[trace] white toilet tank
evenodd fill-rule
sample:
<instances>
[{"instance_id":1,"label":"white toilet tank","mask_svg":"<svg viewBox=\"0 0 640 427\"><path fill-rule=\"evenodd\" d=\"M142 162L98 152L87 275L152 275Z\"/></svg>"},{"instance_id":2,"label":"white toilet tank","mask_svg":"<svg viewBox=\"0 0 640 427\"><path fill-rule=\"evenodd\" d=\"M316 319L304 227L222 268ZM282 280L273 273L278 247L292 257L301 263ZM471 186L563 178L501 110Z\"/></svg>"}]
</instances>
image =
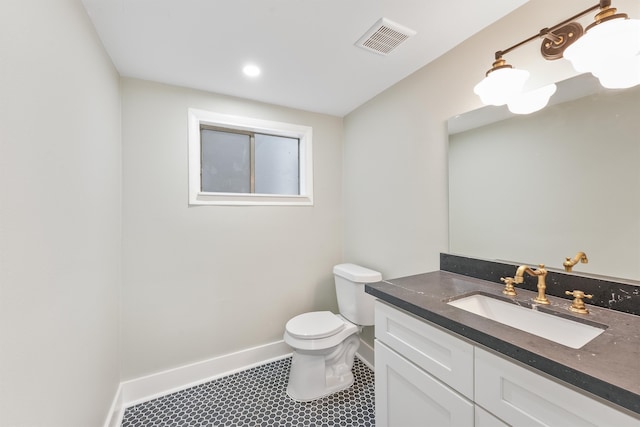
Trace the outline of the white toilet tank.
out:
<instances>
[{"instance_id":1,"label":"white toilet tank","mask_svg":"<svg viewBox=\"0 0 640 427\"><path fill-rule=\"evenodd\" d=\"M346 263L337 265L333 269L335 280L336 291L340 314L348 320L356 325L369 326L374 324L374 304L375 298L370 295L365 293L365 284L379 282L382 278L381 273L358 265Z\"/></svg>"}]
</instances>

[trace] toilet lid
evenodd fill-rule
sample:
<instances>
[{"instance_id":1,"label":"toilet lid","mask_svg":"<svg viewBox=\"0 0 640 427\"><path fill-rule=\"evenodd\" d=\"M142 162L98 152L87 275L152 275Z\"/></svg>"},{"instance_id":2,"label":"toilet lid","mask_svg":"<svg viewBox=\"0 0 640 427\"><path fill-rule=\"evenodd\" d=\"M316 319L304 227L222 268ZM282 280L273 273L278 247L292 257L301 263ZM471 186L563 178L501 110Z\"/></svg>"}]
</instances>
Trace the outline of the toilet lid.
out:
<instances>
[{"instance_id":1,"label":"toilet lid","mask_svg":"<svg viewBox=\"0 0 640 427\"><path fill-rule=\"evenodd\" d=\"M286 325L286 331L292 336L299 339L318 339L328 337L334 335L345 327L345 322L329 311L320 311L305 313L297 316L288 321Z\"/></svg>"}]
</instances>

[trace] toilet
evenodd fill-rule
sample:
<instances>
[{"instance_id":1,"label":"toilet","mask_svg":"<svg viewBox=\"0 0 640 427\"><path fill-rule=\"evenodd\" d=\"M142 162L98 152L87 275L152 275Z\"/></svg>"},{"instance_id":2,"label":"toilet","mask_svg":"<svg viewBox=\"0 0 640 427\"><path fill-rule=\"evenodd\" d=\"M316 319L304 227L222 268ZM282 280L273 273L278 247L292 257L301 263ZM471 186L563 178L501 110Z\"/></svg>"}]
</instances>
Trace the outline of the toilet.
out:
<instances>
[{"instance_id":1,"label":"toilet","mask_svg":"<svg viewBox=\"0 0 640 427\"><path fill-rule=\"evenodd\" d=\"M363 326L374 325L374 298L364 292L365 284L377 282L382 278L380 273L354 264L341 264L335 266L333 270L340 315L327 311L319 311L300 314L287 322L284 334L284 341L294 350L291 365L287 393L295 401L312 401L347 388L353 384L354 379L351 371L355 354L360 344L359 333Z\"/></svg>"}]
</instances>

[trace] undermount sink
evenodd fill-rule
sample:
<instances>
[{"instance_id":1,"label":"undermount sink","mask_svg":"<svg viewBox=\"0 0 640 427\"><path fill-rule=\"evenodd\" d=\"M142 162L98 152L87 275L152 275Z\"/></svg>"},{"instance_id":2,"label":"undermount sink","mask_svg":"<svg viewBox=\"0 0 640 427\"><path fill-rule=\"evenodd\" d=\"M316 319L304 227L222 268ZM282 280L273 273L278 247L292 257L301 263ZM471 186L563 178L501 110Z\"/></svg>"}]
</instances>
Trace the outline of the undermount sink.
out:
<instances>
[{"instance_id":1,"label":"undermount sink","mask_svg":"<svg viewBox=\"0 0 640 427\"><path fill-rule=\"evenodd\" d=\"M505 301L481 294L473 294L468 296L450 301L448 304L478 315L552 341L576 349L580 348L603 332L606 326L600 327L590 325L566 318L536 310L535 305L531 308L519 305L511 301Z\"/></svg>"}]
</instances>

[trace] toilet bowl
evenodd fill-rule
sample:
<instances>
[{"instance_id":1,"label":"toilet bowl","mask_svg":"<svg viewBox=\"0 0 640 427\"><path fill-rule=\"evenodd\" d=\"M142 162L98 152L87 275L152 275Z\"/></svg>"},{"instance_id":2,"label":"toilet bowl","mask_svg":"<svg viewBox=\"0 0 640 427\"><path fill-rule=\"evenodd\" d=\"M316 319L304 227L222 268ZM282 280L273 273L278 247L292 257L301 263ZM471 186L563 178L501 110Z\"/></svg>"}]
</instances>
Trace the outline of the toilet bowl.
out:
<instances>
[{"instance_id":1,"label":"toilet bowl","mask_svg":"<svg viewBox=\"0 0 640 427\"><path fill-rule=\"evenodd\" d=\"M374 298L364 292L364 283L372 283L381 280L380 273L352 264L342 264L334 267L336 290L340 310L340 314L335 314L328 311L318 311L301 314L288 321L285 327L284 341L294 349L287 389L287 394L296 401L312 401L347 388L353 384L352 368L355 354L360 344L359 333L364 325L373 325L373 304Z\"/></svg>"},{"instance_id":2,"label":"toilet bowl","mask_svg":"<svg viewBox=\"0 0 640 427\"><path fill-rule=\"evenodd\" d=\"M284 338L285 342L295 349L292 361L287 390L288 396L297 401L307 401L314 400L346 388L352 385L354 379L351 371L355 353L359 345L358 326L349 322L341 316L332 313L328 311L321 311L301 314L287 322Z\"/></svg>"}]
</instances>

